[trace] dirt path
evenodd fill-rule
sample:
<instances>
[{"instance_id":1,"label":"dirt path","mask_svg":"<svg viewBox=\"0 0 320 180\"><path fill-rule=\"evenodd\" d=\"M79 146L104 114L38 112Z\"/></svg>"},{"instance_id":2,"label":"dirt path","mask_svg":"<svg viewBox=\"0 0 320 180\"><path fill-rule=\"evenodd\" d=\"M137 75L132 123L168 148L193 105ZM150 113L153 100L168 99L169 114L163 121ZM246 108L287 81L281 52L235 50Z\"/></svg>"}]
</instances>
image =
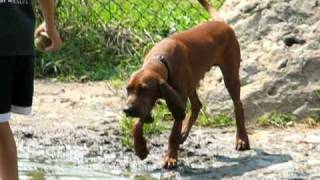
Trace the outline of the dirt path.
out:
<instances>
[{"instance_id":1,"label":"dirt path","mask_svg":"<svg viewBox=\"0 0 320 180\"><path fill-rule=\"evenodd\" d=\"M320 179L320 128L308 129L297 127L285 129L250 129L250 134L252 150L244 152L238 152L234 150L234 128L212 129L195 127L190 136L181 149L179 165L177 169L170 171L163 170L160 165L161 159L165 151L169 132L164 132L159 136L147 140L150 148L150 154L146 160L140 161L131 150L122 147L119 138L118 122L122 115L121 110L123 99L123 92L114 90L105 82L81 84L75 83L64 83L48 81L36 81L34 111L32 116L26 118L18 116L13 116L12 124L17 140L20 162L21 176L26 179L33 177L42 177L37 179L126 179L142 175L146 178L195 179Z\"/></svg>"}]
</instances>

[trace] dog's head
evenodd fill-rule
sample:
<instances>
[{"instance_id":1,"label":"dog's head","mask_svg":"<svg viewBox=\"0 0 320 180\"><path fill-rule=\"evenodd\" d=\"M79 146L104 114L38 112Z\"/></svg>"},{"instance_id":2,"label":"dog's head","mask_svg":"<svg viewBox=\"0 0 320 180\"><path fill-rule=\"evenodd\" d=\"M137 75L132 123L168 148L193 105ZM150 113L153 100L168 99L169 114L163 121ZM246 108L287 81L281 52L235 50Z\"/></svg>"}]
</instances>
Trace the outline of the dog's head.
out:
<instances>
[{"instance_id":1,"label":"dog's head","mask_svg":"<svg viewBox=\"0 0 320 180\"><path fill-rule=\"evenodd\" d=\"M131 77L126 88L127 90L127 102L124 111L127 116L136 117L142 119L146 122L152 122L153 120L151 115L151 111L154 106L156 102L160 97L165 99L169 109L172 113L174 117L180 119L184 118L185 114L184 109L185 111L185 106L181 99L175 90L164 80L162 78L158 73L149 69L141 69L134 73Z\"/></svg>"},{"instance_id":2,"label":"dog's head","mask_svg":"<svg viewBox=\"0 0 320 180\"><path fill-rule=\"evenodd\" d=\"M133 117L138 117L147 121L152 121L151 113L150 113L156 101L160 97L160 93L158 83L161 77L156 73L147 69L141 69L133 74L130 79L126 88L127 92L127 101L126 106L124 109L125 115Z\"/></svg>"}]
</instances>

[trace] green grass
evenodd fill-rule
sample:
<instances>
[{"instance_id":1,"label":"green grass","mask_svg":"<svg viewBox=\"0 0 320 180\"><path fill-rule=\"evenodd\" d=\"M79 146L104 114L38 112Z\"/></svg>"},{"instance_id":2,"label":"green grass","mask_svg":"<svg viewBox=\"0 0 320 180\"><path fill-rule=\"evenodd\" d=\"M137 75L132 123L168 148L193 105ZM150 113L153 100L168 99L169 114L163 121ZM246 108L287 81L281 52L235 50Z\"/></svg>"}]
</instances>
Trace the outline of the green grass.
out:
<instances>
[{"instance_id":1,"label":"green grass","mask_svg":"<svg viewBox=\"0 0 320 180\"><path fill-rule=\"evenodd\" d=\"M209 114L205 111L202 110L200 114L199 115L198 121L198 125L204 127L224 127L228 126L235 125L235 120L226 114L221 114L214 116L213 116Z\"/></svg>"},{"instance_id":2,"label":"green grass","mask_svg":"<svg viewBox=\"0 0 320 180\"><path fill-rule=\"evenodd\" d=\"M269 113L268 113L262 116L257 120L257 124L261 126L268 126L281 127L285 127L289 124L294 121L294 116L290 114L281 113L276 111L274 111Z\"/></svg>"},{"instance_id":3,"label":"green grass","mask_svg":"<svg viewBox=\"0 0 320 180\"><path fill-rule=\"evenodd\" d=\"M68 1L59 1L56 14L58 21L58 27L64 42L63 46L60 51L53 53L45 53L37 52L36 57L36 77L40 78L47 77L59 77L60 80L71 81L82 76L87 76L89 80L118 79L126 79L135 70L141 65L143 58L146 53L154 44L163 38L168 36L173 31L181 31L208 19L208 15L204 9L195 1L190 0L182 1L171 0L165 1L138 0L96 1L87 1L70 0ZM218 8L220 5L217 0L211 2ZM38 22L42 21L38 11Z\"/></svg>"}]
</instances>

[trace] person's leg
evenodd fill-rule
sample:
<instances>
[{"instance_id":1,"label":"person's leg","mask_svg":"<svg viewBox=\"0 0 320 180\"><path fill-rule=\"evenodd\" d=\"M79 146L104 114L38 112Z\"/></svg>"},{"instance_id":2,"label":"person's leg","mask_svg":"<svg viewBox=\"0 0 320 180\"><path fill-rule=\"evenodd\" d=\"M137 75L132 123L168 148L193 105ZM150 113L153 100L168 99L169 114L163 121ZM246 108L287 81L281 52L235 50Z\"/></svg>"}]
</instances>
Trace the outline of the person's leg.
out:
<instances>
[{"instance_id":1,"label":"person's leg","mask_svg":"<svg viewBox=\"0 0 320 180\"><path fill-rule=\"evenodd\" d=\"M27 115L31 114L32 106L33 95L34 85L33 80L34 82L34 57L32 56L19 56L16 61L14 74L14 78L12 86L11 108L11 112L14 113L23 115Z\"/></svg>"},{"instance_id":2,"label":"person's leg","mask_svg":"<svg viewBox=\"0 0 320 180\"><path fill-rule=\"evenodd\" d=\"M8 122L3 122L5 123L0 123L0 176L2 180L18 180L18 175L17 158L17 154L15 141L10 127Z\"/></svg>"},{"instance_id":3,"label":"person's leg","mask_svg":"<svg viewBox=\"0 0 320 180\"><path fill-rule=\"evenodd\" d=\"M12 64L9 72L6 74L12 74L12 78L3 78L7 75L0 73L0 79L10 79L4 87L9 87L6 93L2 91L4 90L0 90L0 100L4 99L7 101L4 109L6 109L5 112L10 111L13 113L24 115L29 115L31 111L33 92L34 63L34 56L20 56L10 60L8 64ZM18 179L17 156L16 146L12 132L10 128L9 123L2 123L0 126L0 174L3 180L14 180ZM3 121L9 120L9 117L5 117L3 114ZM1 67L5 67L1 62L0 58L0 71ZM0 123L1 121L1 107L0 109ZM10 97L8 101L5 97ZM4 96L5 93L8 96Z\"/></svg>"},{"instance_id":4,"label":"person's leg","mask_svg":"<svg viewBox=\"0 0 320 180\"><path fill-rule=\"evenodd\" d=\"M15 59L7 57L0 57L0 86L1 84L0 93L0 179L5 180L17 180L18 178L16 146L10 127L8 122L10 118L10 111L12 91L13 75L13 71L15 63Z\"/></svg>"}]
</instances>

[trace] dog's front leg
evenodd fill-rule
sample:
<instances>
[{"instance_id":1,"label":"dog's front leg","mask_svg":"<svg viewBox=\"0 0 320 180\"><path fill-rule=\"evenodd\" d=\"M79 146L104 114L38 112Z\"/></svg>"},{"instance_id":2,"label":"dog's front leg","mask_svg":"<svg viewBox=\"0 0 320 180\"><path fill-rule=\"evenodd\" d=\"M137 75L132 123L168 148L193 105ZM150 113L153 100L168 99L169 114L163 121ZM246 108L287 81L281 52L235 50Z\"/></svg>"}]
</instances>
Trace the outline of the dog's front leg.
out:
<instances>
[{"instance_id":1,"label":"dog's front leg","mask_svg":"<svg viewBox=\"0 0 320 180\"><path fill-rule=\"evenodd\" d=\"M149 151L148 151L145 138L143 136L143 129L144 121L141 119L139 119L136 123L134 127L133 133L134 137L134 147L136 155L142 160L146 158L149 153Z\"/></svg>"},{"instance_id":2,"label":"dog's front leg","mask_svg":"<svg viewBox=\"0 0 320 180\"><path fill-rule=\"evenodd\" d=\"M167 169L170 169L176 166L177 162L178 156L179 145L181 141L181 134L182 124L182 120L175 120L172 128L170 137L169 138L169 142L168 149L167 153L164 158L164 162L163 167Z\"/></svg>"}]
</instances>

